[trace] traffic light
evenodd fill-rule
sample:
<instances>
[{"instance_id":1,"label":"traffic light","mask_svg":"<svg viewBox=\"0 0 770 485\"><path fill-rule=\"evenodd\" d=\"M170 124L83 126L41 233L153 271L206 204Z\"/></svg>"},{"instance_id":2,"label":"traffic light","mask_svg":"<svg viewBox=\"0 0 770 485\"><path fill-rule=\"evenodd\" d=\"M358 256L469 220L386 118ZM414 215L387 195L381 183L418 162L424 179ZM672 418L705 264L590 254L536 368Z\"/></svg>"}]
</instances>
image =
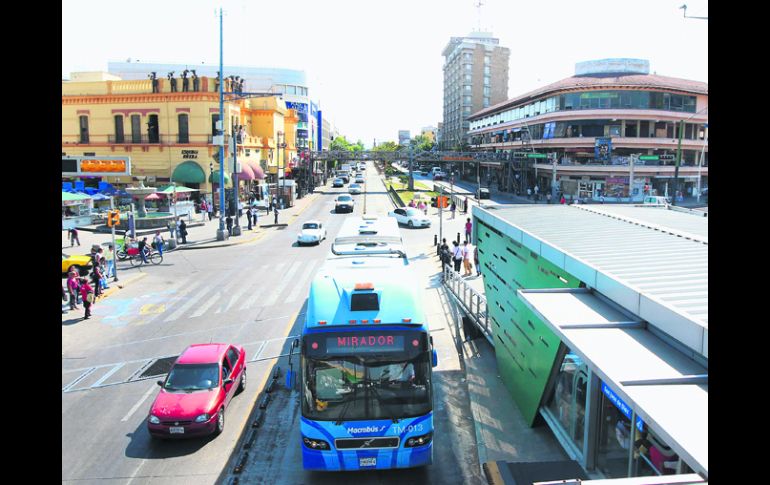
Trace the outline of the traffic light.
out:
<instances>
[{"instance_id":1,"label":"traffic light","mask_svg":"<svg viewBox=\"0 0 770 485\"><path fill-rule=\"evenodd\" d=\"M120 223L120 214L118 210L113 210L115 211L109 211L108 215L107 226L109 227L118 226Z\"/></svg>"}]
</instances>

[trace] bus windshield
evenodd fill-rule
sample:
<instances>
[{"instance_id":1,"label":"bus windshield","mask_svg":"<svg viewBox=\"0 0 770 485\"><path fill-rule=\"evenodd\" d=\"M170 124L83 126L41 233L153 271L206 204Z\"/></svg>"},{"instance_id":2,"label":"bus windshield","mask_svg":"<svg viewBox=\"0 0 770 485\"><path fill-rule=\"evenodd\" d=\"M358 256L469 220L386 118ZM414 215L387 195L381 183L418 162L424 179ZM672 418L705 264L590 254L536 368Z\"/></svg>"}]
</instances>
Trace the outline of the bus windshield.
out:
<instances>
[{"instance_id":1,"label":"bus windshield","mask_svg":"<svg viewBox=\"0 0 770 485\"><path fill-rule=\"evenodd\" d=\"M384 358L377 356L341 356L322 360L309 357L304 357L303 408L303 415L309 419L338 421L353 420L399 419L424 415L432 410L430 374L430 362L426 352L410 358L405 354L399 358L392 354Z\"/></svg>"}]
</instances>

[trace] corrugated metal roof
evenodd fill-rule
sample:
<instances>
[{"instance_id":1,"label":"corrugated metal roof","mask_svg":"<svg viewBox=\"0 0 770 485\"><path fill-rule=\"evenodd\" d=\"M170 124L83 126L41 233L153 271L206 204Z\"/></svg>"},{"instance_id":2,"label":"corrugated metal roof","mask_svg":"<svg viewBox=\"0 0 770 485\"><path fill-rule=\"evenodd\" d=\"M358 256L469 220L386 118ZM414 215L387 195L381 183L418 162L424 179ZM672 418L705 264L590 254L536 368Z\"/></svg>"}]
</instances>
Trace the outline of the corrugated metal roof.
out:
<instances>
[{"instance_id":1,"label":"corrugated metal roof","mask_svg":"<svg viewBox=\"0 0 770 485\"><path fill-rule=\"evenodd\" d=\"M687 214L663 207L623 204L592 204L577 207L581 209L605 213L609 215L635 220L643 221L667 228L674 232L685 233L697 236L706 243L708 242L708 218L701 214Z\"/></svg>"},{"instance_id":2,"label":"corrugated metal roof","mask_svg":"<svg viewBox=\"0 0 770 485\"><path fill-rule=\"evenodd\" d=\"M688 239L676 233L691 232L707 235L706 228L694 227L707 221L692 222L698 217L683 213L644 209L629 212L639 224L582 209L578 206L548 205L518 205L489 210L473 207L473 215L583 281L588 285L696 351L707 357L708 301L708 245L700 238Z\"/></svg>"}]
</instances>

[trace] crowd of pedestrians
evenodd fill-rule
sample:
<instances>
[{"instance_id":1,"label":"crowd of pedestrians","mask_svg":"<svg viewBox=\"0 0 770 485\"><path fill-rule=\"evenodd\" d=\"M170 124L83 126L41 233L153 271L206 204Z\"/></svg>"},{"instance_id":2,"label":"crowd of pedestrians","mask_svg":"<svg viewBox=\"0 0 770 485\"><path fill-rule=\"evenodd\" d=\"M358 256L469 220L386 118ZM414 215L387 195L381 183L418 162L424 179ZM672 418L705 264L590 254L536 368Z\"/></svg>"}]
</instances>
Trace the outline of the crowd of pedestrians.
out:
<instances>
[{"instance_id":1,"label":"crowd of pedestrians","mask_svg":"<svg viewBox=\"0 0 770 485\"><path fill-rule=\"evenodd\" d=\"M102 247L92 249L90 254L91 262L91 273L82 273L76 268L72 268L67 276L66 287L62 286L62 301L68 301L70 311L79 310L78 304L82 304L84 311L84 319L89 319L91 315L91 310L97 299L103 295L103 291L109 288L108 278L113 277L115 268L111 244L106 253Z\"/></svg>"},{"instance_id":2,"label":"crowd of pedestrians","mask_svg":"<svg viewBox=\"0 0 770 485\"><path fill-rule=\"evenodd\" d=\"M481 276L480 264L477 247L471 244L472 226L471 218L466 218L465 229L465 239L462 245L457 241L452 241L453 248L450 248L445 237L439 247L439 255L442 266L448 265L453 266L454 271L460 273L462 267L464 277L473 276L475 267L475 276Z\"/></svg>"}]
</instances>

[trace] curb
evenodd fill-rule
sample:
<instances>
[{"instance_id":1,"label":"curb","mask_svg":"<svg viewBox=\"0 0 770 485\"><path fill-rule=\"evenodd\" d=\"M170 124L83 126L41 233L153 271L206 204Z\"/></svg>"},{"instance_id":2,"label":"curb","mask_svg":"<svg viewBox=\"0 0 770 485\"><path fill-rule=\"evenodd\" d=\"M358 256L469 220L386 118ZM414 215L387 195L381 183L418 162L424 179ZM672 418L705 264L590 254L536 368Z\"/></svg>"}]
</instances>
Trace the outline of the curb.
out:
<instances>
[{"instance_id":1,"label":"curb","mask_svg":"<svg viewBox=\"0 0 770 485\"><path fill-rule=\"evenodd\" d=\"M119 290L124 288L128 284L147 276L148 273L139 273L134 276L127 278L124 280L118 280L118 282L112 282L112 287L102 293L102 295L98 301L102 301L111 295Z\"/></svg>"},{"instance_id":2,"label":"curb","mask_svg":"<svg viewBox=\"0 0 770 485\"><path fill-rule=\"evenodd\" d=\"M267 233L263 231L259 233L255 236L249 239L247 239L230 243L211 245L182 246L178 246L176 250L188 250L209 249L226 247L249 243L261 239Z\"/></svg>"}]
</instances>

